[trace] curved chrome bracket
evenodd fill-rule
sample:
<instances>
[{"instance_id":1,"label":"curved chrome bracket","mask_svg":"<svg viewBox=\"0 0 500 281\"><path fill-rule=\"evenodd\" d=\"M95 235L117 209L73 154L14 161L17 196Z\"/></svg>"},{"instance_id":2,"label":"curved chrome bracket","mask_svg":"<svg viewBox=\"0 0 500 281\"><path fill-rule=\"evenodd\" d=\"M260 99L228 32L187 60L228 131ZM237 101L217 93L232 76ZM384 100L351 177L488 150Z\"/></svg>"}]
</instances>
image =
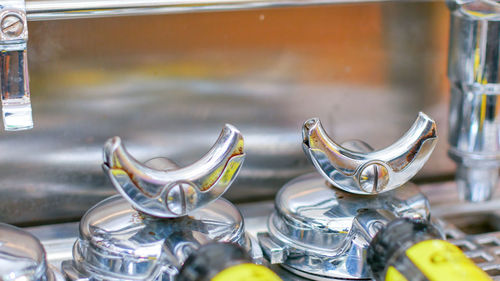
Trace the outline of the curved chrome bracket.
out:
<instances>
[{"instance_id":1,"label":"curved chrome bracket","mask_svg":"<svg viewBox=\"0 0 500 281\"><path fill-rule=\"evenodd\" d=\"M348 192L359 194L375 194L391 190L402 185L415 175L427 161L437 142L436 125L434 121L425 114L420 112L414 124L404 136L396 142L388 147L380 150L364 153L347 149L336 143L328 136L317 117L306 121L303 126L303 148L306 154L318 170L330 183Z\"/></svg>"},{"instance_id":2,"label":"curved chrome bracket","mask_svg":"<svg viewBox=\"0 0 500 281\"><path fill-rule=\"evenodd\" d=\"M222 195L232 183L236 177L244 160L245 154L243 150L244 141L242 135L234 126L226 124L216 142L209 152L198 161L186 167L165 171L151 168L133 158L126 150L119 137L109 138L104 147L104 161L103 168L111 180L116 189L138 210L147 214L158 217L178 217L186 214L213 201Z\"/></svg>"}]
</instances>

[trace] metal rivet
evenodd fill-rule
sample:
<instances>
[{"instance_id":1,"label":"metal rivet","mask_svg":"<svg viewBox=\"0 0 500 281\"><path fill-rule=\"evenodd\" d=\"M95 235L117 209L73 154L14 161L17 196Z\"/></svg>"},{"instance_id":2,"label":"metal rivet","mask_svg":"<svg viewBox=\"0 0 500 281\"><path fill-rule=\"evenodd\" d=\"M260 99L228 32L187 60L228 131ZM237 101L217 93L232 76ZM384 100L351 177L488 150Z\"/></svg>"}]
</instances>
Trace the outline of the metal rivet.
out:
<instances>
[{"instance_id":1,"label":"metal rivet","mask_svg":"<svg viewBox=\"0 0 500 281\"><path fill-rule=\"evenodd\" d=\"M4 17L3 18L1 24L2 33L7 36L10 37L17 37L21 35L24 29L24 23L21 17L17 15L13 14L11 14Z\"/></svg>"}]
</instances>

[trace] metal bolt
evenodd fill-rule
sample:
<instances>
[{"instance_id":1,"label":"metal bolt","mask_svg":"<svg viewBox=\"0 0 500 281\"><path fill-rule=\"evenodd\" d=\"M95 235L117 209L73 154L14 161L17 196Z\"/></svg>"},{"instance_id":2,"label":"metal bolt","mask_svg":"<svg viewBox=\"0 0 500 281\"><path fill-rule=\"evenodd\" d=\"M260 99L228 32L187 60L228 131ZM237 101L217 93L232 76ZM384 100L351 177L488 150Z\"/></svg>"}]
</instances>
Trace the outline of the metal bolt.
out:
<instances>
[{"instance_id":1,"label":"metal bolt","mask_svg":"<svg viewBox=\"0 0 500 281\"><path fill-rule=\"evenodd\" d=\"M359 184L362 189L367 192L372 193L377 193L383 190L387 186L389 179L388 169L379 163L372 163L365 166L362 170L359 177Z\"/></svg>"},{"instance_id":2,"label":"metal bolt","mask_svg":"<svg viewBox=\"0 0 500 281\"><path fill-rule=\"evenodd\" d=\"M14 14L10 14L3 17L1 24L2 33L7 36L10 37L17 37L21 35L24 29L24 23L22 19L19 15Z\"/></svg>"},{"instance_id":3,"label":"metal bolt","mask_svg":"<svg viewBox=\"0 0 500 281\"><path fill-rule=\"evenodd\" d=\"M166 207L174 214L178 216L185 215L197 207L197 194L196 189L191 183L183 181L172 183L168 189L167 195L165 199Z\"/></svg>"}]
</instances>

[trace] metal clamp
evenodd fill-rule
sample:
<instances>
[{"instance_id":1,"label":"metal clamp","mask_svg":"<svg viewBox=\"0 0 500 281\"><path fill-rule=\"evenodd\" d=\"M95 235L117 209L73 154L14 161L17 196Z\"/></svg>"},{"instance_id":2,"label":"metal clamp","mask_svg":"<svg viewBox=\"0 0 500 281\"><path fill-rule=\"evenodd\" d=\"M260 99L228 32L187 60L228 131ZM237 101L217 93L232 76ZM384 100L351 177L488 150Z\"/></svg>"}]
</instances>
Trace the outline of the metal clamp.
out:
<instances>
[{"instance_id":1,"label":"metal clamp","mask_svg":"<svg viewBox=\"0 0 500 281\"><path fill-rule=\"evenodd\" d=\"M242 135L234 126L226 124L216 142L209 152L198 161L186 167L168 170L160 170L149 167L145 164L139 162L130 155L123 145L119 137L109 138L104 147L104 160L103 169L108 175L115 187L137 210L156 217L180 217L219 198L228 188L237 176L245 157L243 150L244 141Z\"/></svg>"},{"instance_id":2,"label":"metal clamp","mask_svg":"<svg viewBox=\"0 0 500 281\"><path fill-rule=\"evenodd\" d=\"M306 154L321 174L333 185L351 193L362 194L375 194L388 191L401 186L416 174L425 163L431 154L437 142L436 125L434 121L423 113L419 113L418 117L407 133L400 139L389 147L380 150L364 153L345 148L333 141L327 134L321 125L319 119L313 118L306 121L303 126L303 148Z\"/></svg>"},{"instance_id":3,"label":"metal clamp","mask_svg":"<svg viewBox=\"0 0 500 281\"><path fill-rule=\"evenodd\" d=\"M20 130L31 129L33 125L29 86L28 64L27 57L27 46L28 34L25 3L24 0L7 0L0 3L0 64L1 96L4 126L6 130Z\"/></svg>"}]
</instances>

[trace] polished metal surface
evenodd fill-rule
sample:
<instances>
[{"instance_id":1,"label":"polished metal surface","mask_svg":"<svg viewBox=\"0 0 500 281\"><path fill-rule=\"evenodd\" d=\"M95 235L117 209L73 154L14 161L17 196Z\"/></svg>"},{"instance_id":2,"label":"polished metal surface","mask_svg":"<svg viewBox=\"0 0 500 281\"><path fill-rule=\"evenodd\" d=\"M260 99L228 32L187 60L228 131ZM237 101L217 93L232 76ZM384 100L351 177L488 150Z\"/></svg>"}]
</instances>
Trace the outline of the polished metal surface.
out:
<instances>
[{"instance_id":1,"label":"polished metal surface","mask_svg":"<svg viewBox=\"0 0 500 281\"><path fill-rule=\"evenodd\" d=\"M215 241L236 243L243 246L251 253L252 242L244 231L244 224L241 216L236 207L224 199L220 199L183 217L170 219L150 217L139 212L131 207L127 201L119 196L115 196L103 201L90 210L81 220L79 237L73 248L73 260L63 262L62 267L65 274L70 280L77 280L92 277L96 280L173 280L186 258L201 245Z\"/></svg>"},{"instance_id":2,"label":"polished metal surface","mask_svg":"<svg viewBox=\"0 0 500 281\"><path fill-rule=\"evenodd\" d=\"M389 1L387 0L309 0L305 1L297 0L196 0L178 0L174 1L162 0L151 0L147 1L131 0L124 1L114 0L97 1L81 0L32 0L27 3L28 18L31 20L46 20L101 17L162 14L204 12L211 11L229 11L245 9L270 8L276 7L299 6L326 4L335 4Z\"/></svg>"},{"instance_id":3,"label":"polished metal surface","mask_svg":"<svg viewBox=\"0 0 500 281\"><path fill-rule=\"evenodd\" d=\"M421 186L422 191L431 203L433 218L439 218L438 222L442 225L449 241L461 248L469 257L492 277L495 281L500 280L500 264L498 260L500 226L497 222L499 218L498 207L500 202L500 198L496 197L490 201L482 204L460 202L455 182L429 184ZM48 261L55 267L60 267L61 261L71 257L71 250L78 233L78 223L73 223L61 224L33 227L27 229L41 240L46 249ZM270 201L241 204L237 206L240 210L245 220L245 227L248 233L253 236L266 231L266 219L274 209L274 204ZM271 265L272 270L278 273L284 281L301 281L310 280L296 275L278 265ZM487 229L476 227L489 222L493 224ZM338 279L326 278L323 280L342 280ZM467 219L464 221L456 218Z\"/></svg>"},{"instance_id":4,"label":"polished metal surface","mask_svg":"<svg viewBox=\"0 0 500 281\"><path fill-rule=\"evenodd\" d=\"M0 2L0 84L4 130L11 131L26 130L33 128L32 112L30 99L29 82L27 50L28 30L25 4L24 0L9 0Z\"/></svg>"},{"instance_id":5,"label":"polished metal surface","mask_svg":"<svg viewBox=\"0 0 500 281\"><path fill-rule=\"evenodd\" d=\"M245 232L243 220L240 213L233 204L219 197L225 192L237 175L245 155L243 151L243 138L237 129L230 125L226 125L212 149L198 161L184 168L179 168L174 162L164 158L155 158L143 164L134 159L125 149L119 137L110 138L103 147L103 170L110 177L113 184L120 194L101 201L84 215L80 222L79 237L74 246L72 259L62 263L64 273L69 280L137 280L174 281L185 260L202 245L214 242L230 242L244 246L249 255L257 262L261 262L262 256L260 249Z\"/></svg>"},{"instance_id":6,"label":"polished metal surface","mask_svg":"<svg viewBox=\"0 0 500 281\"><path fill-rule=\"evenodd\" d=\"M208 204L215 200L225 193L237 176L245 158L243 137L234 126L226 124L218 139L209 152L198 161L186 167L166 170L159 170L148 166L139 162L128 153L119 137L110 138L104 146L104 161L103 168L114 186L125 199L136 209L146 214L157 217L180 217Z\"/></svg>"},{"instance_id":7,"label":"polished metal surface","mask_svg":"<svg viewBox=\"0 0 500 281\"><path fill-rule=\"evenodd\" d=\"M450 1L451 17L449 57L449 77L451 84L451 95L449 124L450 130L448 138L450 145L449 154L458 164L456 177L462 198L471 201L482 201L490 199L493 191L498 182L498 171L500 164L500 107L497 102L500 91L500 4L496 1L478 1Z\"/></svg>"},{"instance_id":8,"label":"polished metal surface","mask_svg":"<svg viewBox=\"0 0 500 281\"><path fill-rule=\"evenodd\" d=\"M5 281L31 280L34 281L63 281L64 279L60 273L47 263L45 250L39 240L34 236L28 232L19 228L6 224L0 222L0 280Z\"/></svg>"},{"instance_id":9,"label":"polished metal surface","mask_svg":"<svg viewBox=\"0 0 500 281\"><path fill-rule=\"evenodd\" d=\"M275 211L269 216L267 232L259 234L259 242L267 259L273 264L278 264L297 275L313 280L336 279L359 279L366 280L374 277L367 259L367 252L374 237L386 224L397 218L409 218L431 222L429 202L415 185L407 182L423 165L432 152L437 140L436 123L421 112L418 118L408 133L393 145L376 152L367 144L361 141L350 141L341 146L332 141L321 126L318 119L310 119L303 124L303 150L316 167L317 172L304 175L290 181L281 188L275 198ZM375 165L379 166L370 177L363 171ZM371 191L362 187L363 182L372 181ZM380 192L386 187L388 192Z\"/></svg>"},{"instance_id":10,"label":"polished metal surface","mask_svg":"<svg viewBox=\"0 0 500 281\"><path fill-rule=\"evenodd\" d=\"M359 152L342 147L333 141L327 134L317 118L307 120L303 126L303 150L319 172L333 185L347 192L358 194L376 194L392 190L404 184L418 172L429 158L437 142L437 130L435 122L421 111L414 124L403 137L388 147L377 151Z\"/></svg>"},{"instance_id":11,"label":"polished metal surface","mask_svg":"<svg viewBox=\"0 0 500 281\"><path fill-rule=\"evenodd\" d=\"M271 258L271 262L280 263L297 274L317 281L323 278L370 279L370 270L365 259L366 251L371 240L377 232L369 229L374 225L383 226L390 218L383 220L364 214L365 210L380 210L393 217L399 217L418 218L427 220L430 216L429 204L424 196L415 185L409 183L398 189L375 196L363 196L346 193L328 185L325 179L316 173L312 173L300 177L286 184L277 195L275 203L277 210L270 215L268 222L269 234L261 234L259 239L264 239L261 245L266 256L281 249L281 253L284 257L282 261ZM277 245L272 247L266 247L265 243L269 243L269 239Z\"/></svg>"},{"instance_id":12,"label":"polished metal surface","mask_svg":"<svg viewBox=\"0 0 500 281\"><path fill-rule=\"evenodd\" d=\"M142 162L157 156L167 156L182 166L195 162L208 151L222 125L231 122L245 135L246 159L238 177L225 196L233 202L248 202L273 198L280 187L291 178L314 170L302 152L300 129L306 118L316 115L338 143L359 137L378 149L387 147L404 133L421 109L436 120L441 136L447 135L448 82L446 76L446 64L449 10L443 2L399 2L357 3L308 7L188 14L29 22L28 55L35 127L30 131L1 133L0 141L0 221L17 224L34 225L78 220L93 205L117 192L102 171L102 146L109 137L121 136L132 156ZM419 181L448 180L454 172L456 166L446 155L449 144L441 140L427 163L416 177Z\"/></svg>"}]
</instances>

